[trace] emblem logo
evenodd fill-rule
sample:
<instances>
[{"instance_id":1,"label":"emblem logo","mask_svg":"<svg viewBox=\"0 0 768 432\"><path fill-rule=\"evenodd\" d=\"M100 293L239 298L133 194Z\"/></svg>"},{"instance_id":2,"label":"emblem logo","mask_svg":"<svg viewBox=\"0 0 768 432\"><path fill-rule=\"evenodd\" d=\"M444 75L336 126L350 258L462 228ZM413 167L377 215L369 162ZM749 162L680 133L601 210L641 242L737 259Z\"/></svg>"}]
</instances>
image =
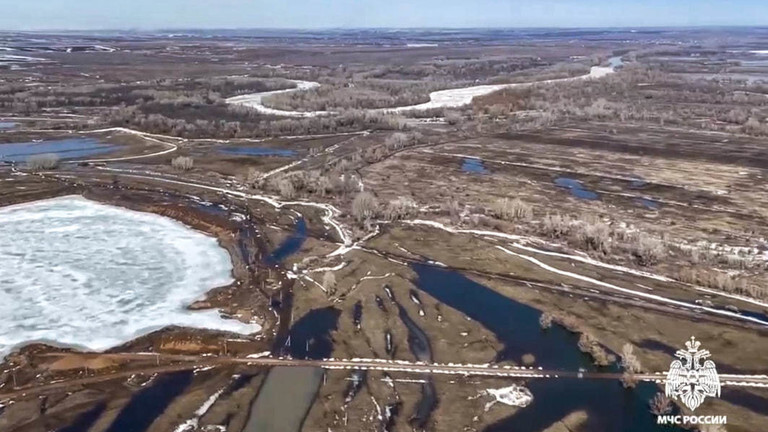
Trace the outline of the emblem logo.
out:
<instances>
[{"instance_id":1,"label":"emblem logo","mask_svg":"<svg viewBox=\"0 0 768 432\"><path fill-rule=\"evenodd\" d=\"M694 412L707 397L720 397L721 386L715 364L712 360L705 360L702 366L701 361L711 357L709 350L699 350L701 344L692 337L690 341L686 342L686 350L678 350L675 355L680 359L673 361L667 374L665 390L666 395L680 401Z\"/></svg>"}]
</instances>

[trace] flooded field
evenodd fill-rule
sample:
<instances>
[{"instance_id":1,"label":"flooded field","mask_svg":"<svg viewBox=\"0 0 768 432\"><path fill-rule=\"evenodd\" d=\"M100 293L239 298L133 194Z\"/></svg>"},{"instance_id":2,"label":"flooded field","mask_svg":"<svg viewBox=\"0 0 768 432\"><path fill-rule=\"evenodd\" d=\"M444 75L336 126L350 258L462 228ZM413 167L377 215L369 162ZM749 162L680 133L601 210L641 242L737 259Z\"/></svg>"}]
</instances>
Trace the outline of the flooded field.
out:
<instances>
[{"instance_id":1,"label":"flooded field","mask_svg":"<svg viewBox=\"0 0 768 432\"><path fill-rule=\"evenodd\" d=\"M44 141L35 141L5 144L0 144L0 160L4 160L16 162L22 162L27 160L31 156L45 154L55 154L61 159L74 159L106 154L118 150L120 146L104 143L96 139L90 138L69 138L67 139Z\"/></svg>"},{"instance_id":2,"label":"flooded field","mask_svg":"<svg viewBox=\"0 0 768 432\"><path fill-rule=\"evenodd\" d=\"M417 287L450 307L455 308L493 332L505 346L498 356L499 360L511 359L521 365L523 355L532 354L536 360L536 364L548 369L576 371L581 370L590 371L597 370L589 357L577 348L578 336L555 324L547 330L542 330L539 322L541 312L531 307L519 303L467 278L456 272L419 264L411 266L418 275ZM624 389L617 381L566 379L534 380L527 384L534 396L533 403L514 415L488 427L485 432L499 432L513 430L517 432L538 432L573 412L583 410L588 413L590 430L634 432L670 431L679 430L668 426L657 426L655 417L648 410L648 402L659 389L654 383L642 383L633 389ZM605 370L618 370L613 365Z\"/></svg>"}]
</instances>

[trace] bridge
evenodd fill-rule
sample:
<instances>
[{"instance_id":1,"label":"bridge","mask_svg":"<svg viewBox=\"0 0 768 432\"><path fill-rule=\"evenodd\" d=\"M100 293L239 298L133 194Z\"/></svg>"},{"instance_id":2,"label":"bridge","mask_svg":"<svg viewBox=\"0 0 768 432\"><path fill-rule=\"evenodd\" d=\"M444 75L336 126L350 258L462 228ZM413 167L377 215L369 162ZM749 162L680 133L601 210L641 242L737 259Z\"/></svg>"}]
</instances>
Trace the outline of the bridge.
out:
<instances>
[{"instance_id":1,"label":"bridge","mask_svg":"<svg viewBox=\"0 0 768 432\"><path fill-rule=\"evenodd\" d=\"M90 384L126 377L136 374L151 374L232 365L244 365L267 368L274 367L315 367L330 370L364 370L397 373L453 375L464 376L479 376L526 379L600 379L621 380L623 373L612 372L547 370L540 367L534 367L488 364L470 364L413 362L398 360L355 358L351 359L295 359L288 357L271 357L266 352L264 356L238 357L195 355L178 355L147 353L118 353L114 354L88 353L82 354L55 353L41 355L41 357L60 357L75 356L82 358L105 356L129 362L144 362L144 366L140 368L125 368L121 371L110 373L98 373L94 375L61 380L43 384L37 384L19 387L6 388L0 391L0 400L42 393L49 391ZM720 381L722 386L756 387L768 387L768 375L719 374ZM633 377L640 381L663 383L666 379L666 372L637 373Z\"/></svg>"}]
</instances>

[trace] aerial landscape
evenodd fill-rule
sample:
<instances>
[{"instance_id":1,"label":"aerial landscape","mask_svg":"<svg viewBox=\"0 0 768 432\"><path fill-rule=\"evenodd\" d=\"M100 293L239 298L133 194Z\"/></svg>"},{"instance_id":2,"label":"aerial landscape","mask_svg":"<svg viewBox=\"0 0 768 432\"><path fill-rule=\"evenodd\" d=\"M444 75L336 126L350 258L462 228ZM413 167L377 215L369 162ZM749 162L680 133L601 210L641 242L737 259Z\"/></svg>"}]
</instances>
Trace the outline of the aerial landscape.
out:
<instances>
[{"instance_id":1,"label":"aerial landscape","mask_svg":"<svg viewBox=\"0 0 768 432\"><path fill-rule=\"evenodd\" d=\"M0 20L0 432L392 432L396 431L575 432L760 432L768 428L768 26L500 25L393 26L353 21L354 26L199 24L85 26L17 27Z\"/></svg>"}]
</instances>

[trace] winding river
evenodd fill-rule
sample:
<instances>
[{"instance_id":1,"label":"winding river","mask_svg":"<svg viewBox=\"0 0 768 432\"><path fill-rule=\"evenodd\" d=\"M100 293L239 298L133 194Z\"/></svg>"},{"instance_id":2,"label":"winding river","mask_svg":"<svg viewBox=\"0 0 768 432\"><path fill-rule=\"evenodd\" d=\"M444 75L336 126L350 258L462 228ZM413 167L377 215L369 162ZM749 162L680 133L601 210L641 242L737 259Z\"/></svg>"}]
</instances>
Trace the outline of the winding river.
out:
<instances>
[{"instance_id":1,"label":"winding river","mask_svg":"<svg viewBox=\"0 0 768 432\"><path fill-rule=\"evenodd\" d=\"M371 112L398 113L419 110L425 110L437 108L455 108L470 104L475 97L486 95L502 89L515 88L522 88L534 85L574 81L586 79L601 78L614 72L616 67L621 65L621 57L612 57L609 61L609 66L593 66L588 74L575 77L563 78L521 83L486 85L474 86L461 88L441 90L430 93L430 101L420 104L388 108L367 110ZM312 89L318 87L320 83L297 80L291 80L297 87L289 89L248 94L237 96L226 99L227 103L247 106L254 109L262 114L302 118L336 114L332 111L290 111L267 107L263 102L266 97L278 94Z\"/></svg>"}]
</instances>

